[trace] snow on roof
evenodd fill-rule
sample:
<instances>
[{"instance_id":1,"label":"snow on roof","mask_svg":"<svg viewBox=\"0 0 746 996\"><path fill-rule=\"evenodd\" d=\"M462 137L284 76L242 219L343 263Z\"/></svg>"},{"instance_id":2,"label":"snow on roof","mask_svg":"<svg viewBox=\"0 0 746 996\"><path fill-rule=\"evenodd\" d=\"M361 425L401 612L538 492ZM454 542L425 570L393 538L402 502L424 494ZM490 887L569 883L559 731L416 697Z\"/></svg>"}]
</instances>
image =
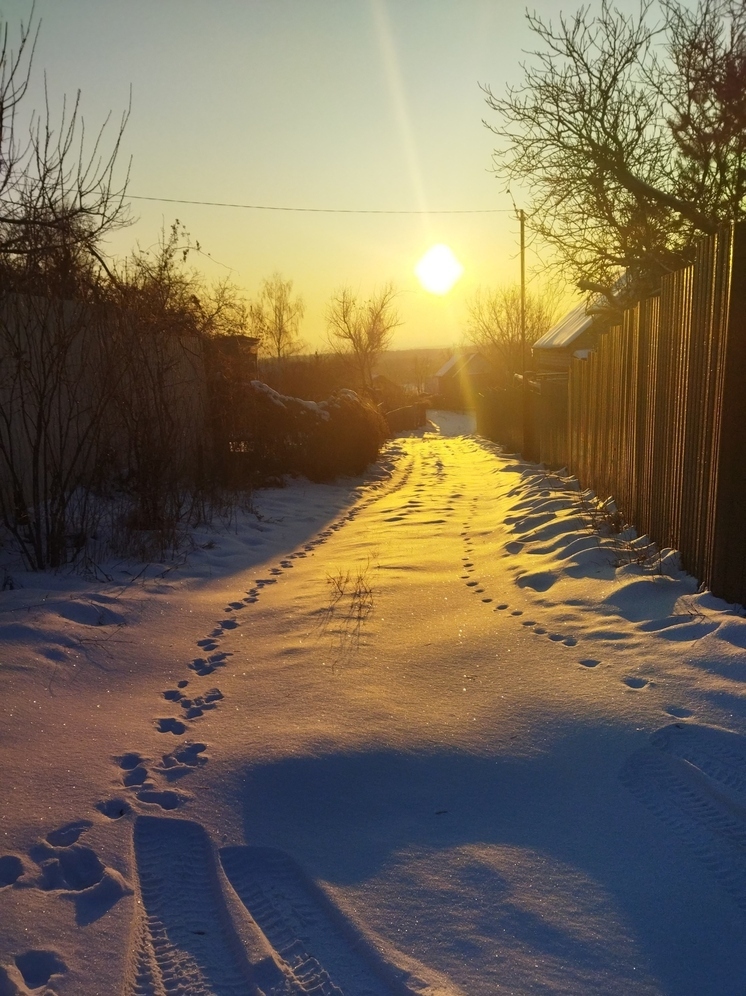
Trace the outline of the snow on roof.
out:
<instances>
[{"instance_id":1,"label":"snow on roof","mask_svg":"<svg viewBox=\"0 0 746 996\"><path fill-rule=\"evenodd\" d=\"M547 332L533 344L533 349L552 349L567 348L584 332L590 327L594 320L595 316L587 314L585 302L582 302L570 311Z\"/></svg>"},{"instance_id":2,"label":"snow on roof","mask_svg":"<svg viewBox=\"0 0 746 996\"><path fill-rule=\"evenodd\" d=\"M480 358L484 363L484 359L479 352L472 352L467 354L455 354L438 370L434 376L438 378L446 376L452 373L456 373L467 367L471 366L475 359Z\"/></svg>"},{"instance_id":3,"label":"snow on roof","mask_svg":"<svg viewBox=\"0 0 746 996\"><path fill-rule=\"evenodd\" d=\"M462 358L460 355L454 355L436 372L435 377L441 377L448 374Z\"/></svg>"}]
</instances>

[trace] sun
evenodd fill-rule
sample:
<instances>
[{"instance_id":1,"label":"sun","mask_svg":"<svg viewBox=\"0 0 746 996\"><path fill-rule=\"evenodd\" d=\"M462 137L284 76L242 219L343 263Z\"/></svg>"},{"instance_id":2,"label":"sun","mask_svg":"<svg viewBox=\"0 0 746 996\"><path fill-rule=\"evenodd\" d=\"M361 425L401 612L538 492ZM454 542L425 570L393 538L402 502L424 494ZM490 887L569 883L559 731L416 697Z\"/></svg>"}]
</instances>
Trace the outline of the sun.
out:
<instances>
[{"instance_id":1,"label":"sun","mask_svg":"<svg viewBox=\"0 0 746 996\"><path fill-rule=\"evenodd\" d=\"M448 293L461 276L464 268L449 247L443 244L435 244L424 254L415 267L414 271L422 286L428 291L434 294L441 295Z\"/></svg>"}]
</instances>

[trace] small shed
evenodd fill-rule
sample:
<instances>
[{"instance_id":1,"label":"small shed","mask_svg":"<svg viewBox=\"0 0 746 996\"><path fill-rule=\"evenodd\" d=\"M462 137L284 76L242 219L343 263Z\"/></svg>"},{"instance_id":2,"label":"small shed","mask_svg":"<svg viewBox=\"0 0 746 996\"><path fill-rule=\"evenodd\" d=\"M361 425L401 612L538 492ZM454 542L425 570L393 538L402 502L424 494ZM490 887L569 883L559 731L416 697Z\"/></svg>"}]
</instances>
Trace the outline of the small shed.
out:
<instances>
[{"instance_id":1,"label":"small shed","mask_svg":"<svg viewBox=\"0 0 746 996\"><path fill-rule=\"evenodd\" d=\"M568 370L572 359L576 352L583 350L589 350L595 347L601 323L598 315L588 313L586 303L582 302L570 311L539 339L532 346L533 367L537 372L562 371Z\"/></svg>"},{"instance_id":2,"label":"small shed","mask_svg":"<svg viewBox=\"0 0 746 996\"><path fill-rule=\"evenodd\" d=\"M456 353L435 373L433 380L433 393L439 396L439 403L445 407L458 410L473 407L473 397L490 386L494 378L492 364L479 352Z\"/></svg>"},{"instance_id":3,"label":"small shed","mask_svg":"<svg viewBox=\"0 0 746 996\"><path fill-rule=\"evenodd\" d=\"M235 334L220 334L204 339L204 347L209 379L228 380L233 382L247 384L258 377L258 350L261 340L250 336Z\"/></svg>"}]
</instances>

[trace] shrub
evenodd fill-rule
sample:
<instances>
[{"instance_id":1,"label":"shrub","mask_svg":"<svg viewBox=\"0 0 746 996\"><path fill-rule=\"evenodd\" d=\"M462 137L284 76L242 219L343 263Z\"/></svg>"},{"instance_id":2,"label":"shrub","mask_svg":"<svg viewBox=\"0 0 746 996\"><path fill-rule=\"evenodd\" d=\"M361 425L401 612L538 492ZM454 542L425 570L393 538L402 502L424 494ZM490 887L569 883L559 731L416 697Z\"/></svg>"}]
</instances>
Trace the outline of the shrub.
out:
<instances>
[{"instance_id":1,"label":"shrub","mask_svg":"<svg viewBox=\"0 0 746 996\"><path fill-rule=\"evenodd\" d=\"M354 392L344 389L337 391L324 402L307 401L280 394L260 381L251 381L245 394L241 432L228 443L235 463L243 464L244 472L264 475L301 474L315 481L329 480L337 476L358 474L377 457L381 445L388 435L387 425L379 411L370 403L360 399Z\"/></svg>"}]
</instances>

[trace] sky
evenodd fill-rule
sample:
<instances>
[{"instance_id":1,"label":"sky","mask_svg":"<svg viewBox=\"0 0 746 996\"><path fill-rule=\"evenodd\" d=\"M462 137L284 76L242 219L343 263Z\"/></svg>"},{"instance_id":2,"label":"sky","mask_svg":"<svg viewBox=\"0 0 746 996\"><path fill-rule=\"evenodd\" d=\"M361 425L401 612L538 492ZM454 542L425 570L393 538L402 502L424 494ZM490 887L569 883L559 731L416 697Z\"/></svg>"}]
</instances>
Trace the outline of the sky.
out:
<instances>
[{"instance_id":1,"label":"sky","mask_svg":"<svg viewBox=\"0 0 746 996\"><path fill-rule=\"evenodd\" d=\"M532 45L522 5L493 0L158 0L35 0L35 18L41 22L31 87L22 109L42 106L45 73L53 118L78 89L89 140L111 112L110 137L131 96L131 112L122 143L121 170L132 157L128 190L135 224L115 236L106 248L115 257L156 243L160 230L179 218L205 254L191 259L209 281L229 277L251 297L275 270L291 281L307 305L301 335L312 350L326 346L325 307L334 291L347 286L364 298L390 281L398 290L397 305L402 323L392 343L396 348L448 346L462 341L469 302L477 288L509 284L519 280L518 226L512 202L490 170L495 137L482 122L494 119L479 84L501 91L508 81L519 81L522 51ZM449 295L436 296L421 288L413 269L426 250L438 242L450 246L465 272ZM422 214L368 214L262 210L170 203L150 198L353 211L418 211ZM32 12L31 0L0 0L0 9L15 43L18 23ZM531 7L548 16L558 14L558 4L542 0Z\"/></svg>"}]
</instances>

